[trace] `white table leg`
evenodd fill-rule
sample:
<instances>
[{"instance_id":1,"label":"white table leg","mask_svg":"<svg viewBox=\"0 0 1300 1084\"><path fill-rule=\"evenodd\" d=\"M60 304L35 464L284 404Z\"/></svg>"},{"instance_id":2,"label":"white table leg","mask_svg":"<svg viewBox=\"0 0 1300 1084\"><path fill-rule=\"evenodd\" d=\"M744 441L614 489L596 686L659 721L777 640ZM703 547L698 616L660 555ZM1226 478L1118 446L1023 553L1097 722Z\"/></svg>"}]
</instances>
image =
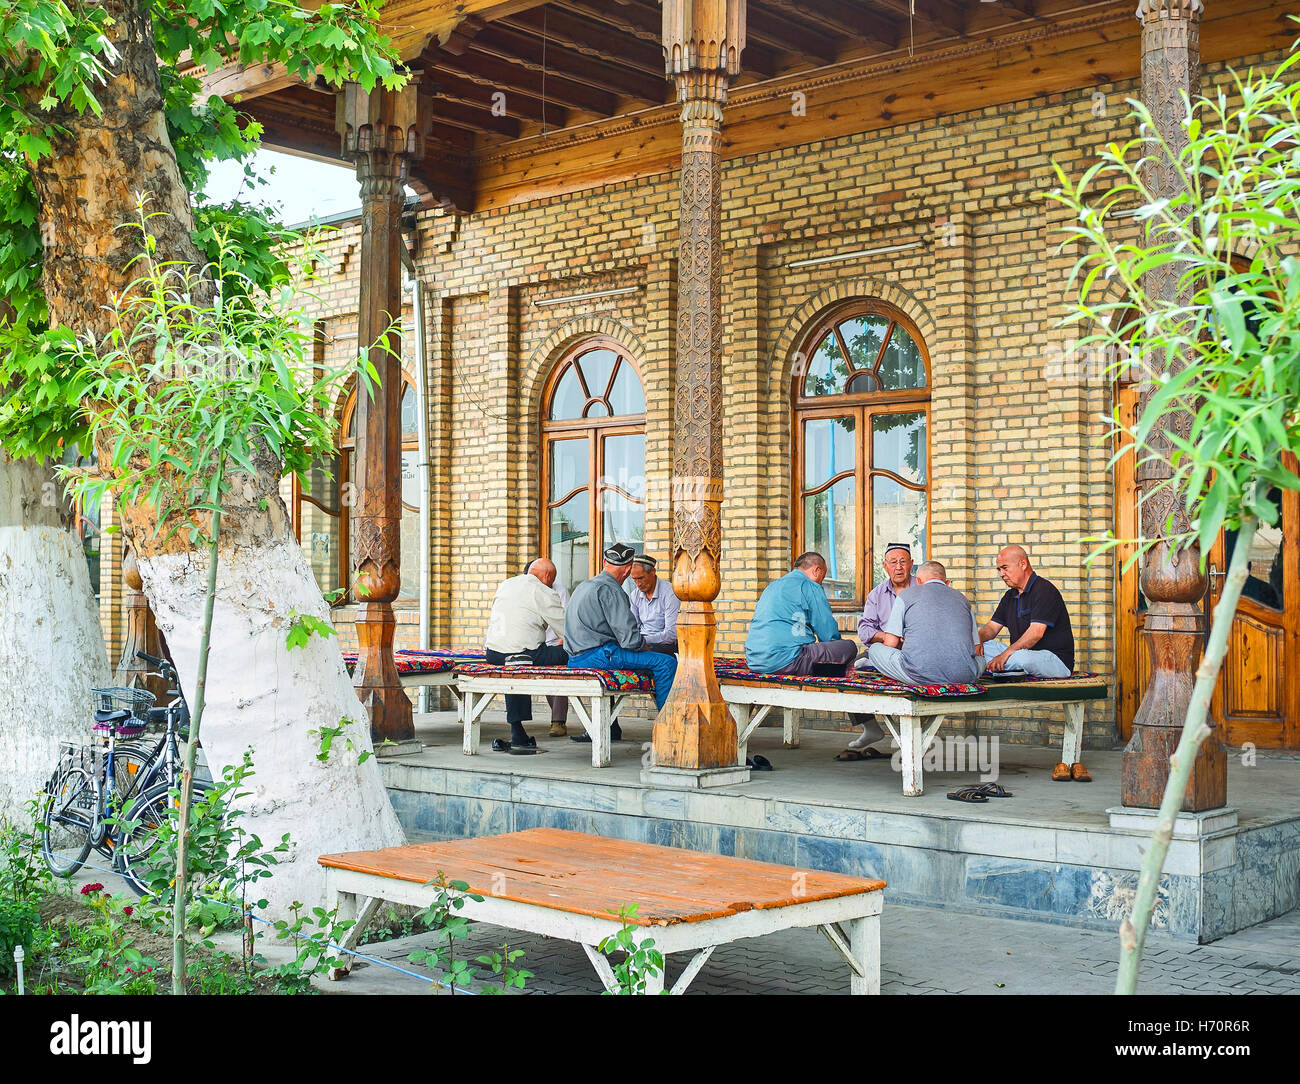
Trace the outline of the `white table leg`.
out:
<instances>
[{"instance_id":1,"label":"white table leg","mask_svg":"<svg viewBox=\"0 0 1300 1084\"><path fill-rule=\"evenodd\" d=\"M878 995L880 991L880 962L879 915L872 915L847 922L851 952L861 971L861 976L855 971L851 973L851 995Z\"/></svg>"},{"instance_id":2,"label":"white table leg","mask_svg":"<svg viewBox=\"0 0 1300 1084\"><path fill-rule=\"evenodd\" d=\"M1063 736L1062 759L1068 766L1080 761L1083 732L1085 704L1081 702L1064 704L1066 719Z\"/></svg>"},{"instance_id":3,"label":"white table leg","mask_svg":"<svg viewBox=\"0 0 1300 1084\"><path fill-rule=\"evenodd\" d=\"M792 707L786 707L783 711L783 743L786 748L797 748L800 744L800 732L798 712Z\"/></svg>"},{"instance_id":4,"label":"white table leg","mask_svg":"<svg viewBox=\"0 0 1300 1084\"><path fill-rule=\"evenodd\" d=\"M737 763L741 765L745 764L747 757L747 742L749 734L749 723L752 712L752 705L740 703L728 705L734 717L738 739Z\"/></svg>"},{"instance_id":5,"label":"white table leg","mask_svg":"<svg viewBox=\"0 0 1300 1084\"><path fill-rule=\"evenodd\" d=\"M479 751L482 714L493 695L489 693L479 694L477 702L474 693L467 691L457 712L461 716L463 732L463 751L465 755L476 755Z\"/></svg>"}]
</instances>

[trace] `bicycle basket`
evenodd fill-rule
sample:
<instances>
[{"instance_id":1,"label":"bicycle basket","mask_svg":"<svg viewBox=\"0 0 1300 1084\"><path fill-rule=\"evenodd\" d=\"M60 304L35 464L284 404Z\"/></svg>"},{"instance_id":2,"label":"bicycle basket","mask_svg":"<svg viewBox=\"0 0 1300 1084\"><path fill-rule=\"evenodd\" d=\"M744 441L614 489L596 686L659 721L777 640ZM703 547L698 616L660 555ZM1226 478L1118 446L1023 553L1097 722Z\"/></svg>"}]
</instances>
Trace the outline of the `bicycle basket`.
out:
<instances>
[{"instance_id":1,"label":"bicycle basket","mask_svg":"<svg viewBox=\"0 0 1300 1084\"><path fill-rule=\"evenodd\" d=\"M113 722L97 720L93 726L93 731L106 734L111 729L116 737L134 737L143 732L148 722L148 709L155 704L155 696L146 690L128 687L109 687L91 689L96 698L96 715L126 711L128 715Z\"/></svg>"}]
</instances>

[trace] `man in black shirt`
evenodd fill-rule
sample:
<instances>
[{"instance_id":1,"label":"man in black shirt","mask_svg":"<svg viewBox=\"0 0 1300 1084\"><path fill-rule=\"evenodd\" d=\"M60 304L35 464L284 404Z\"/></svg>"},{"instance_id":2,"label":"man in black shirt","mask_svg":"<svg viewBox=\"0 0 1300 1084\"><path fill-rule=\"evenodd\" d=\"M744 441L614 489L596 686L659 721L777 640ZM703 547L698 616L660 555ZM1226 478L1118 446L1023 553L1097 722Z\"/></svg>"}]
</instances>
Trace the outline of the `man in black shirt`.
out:
<instances>
[{"instance_id":1,"label":"man in black shirt","mask_svg":"<svg viewBox=\"0 0 1300 1084\"><path fill-rule=\"evenodd\" d=\"M1074 667L1074 641L1070 619L1060 592L1052 583L1034 573L1023 547L1012 545L1000 550L997 560L999 574L1008 587L991 620L979 630L980 642L992 640L1006 627L1011 644L995 643L985 650L988 672L1023 671L1027 676L1053 678L1069 677Z\"/></svg>"}]
</instances>

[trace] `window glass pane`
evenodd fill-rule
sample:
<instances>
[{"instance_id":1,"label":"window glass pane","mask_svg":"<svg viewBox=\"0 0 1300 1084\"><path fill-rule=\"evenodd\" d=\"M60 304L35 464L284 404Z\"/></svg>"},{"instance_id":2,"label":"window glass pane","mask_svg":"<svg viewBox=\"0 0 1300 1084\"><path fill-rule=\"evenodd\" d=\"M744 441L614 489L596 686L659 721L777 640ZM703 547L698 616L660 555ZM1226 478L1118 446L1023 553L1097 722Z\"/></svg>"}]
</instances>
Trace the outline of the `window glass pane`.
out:
<instances>
[{"instance_id":1,"label":"window glass pane","mask_svg":"<svg viewBox=\"0 0 1300 1084\"><path fill-rule=\"evenodd\" d=\"M327 593L336 590L341 586L339 565L340 519L305 501L301 503L301 543L322 593Z\"/></svg>"},{"instance_id":2,"label":"window glass pane","mask_svg":"<svg viewBox=\"0 0 1300 1084\"><path fill-rule=\"evenodd\" d=\"M306 474L303 493L321 504L326 510L338 514L338 491L341 462L341 456L336 453L332 455L317 457Z\"/></svg>"},{"instance_id":3,"label":"window glass pane","mask_svg":"<svg viewBox=\"0 0 1300 1084\"><path fill-rule=\"evenodd\" d=\"M401 463L401 485L402 501L405 506L418 512L422 503L422 485L418 468L419 458L418 450L406 450L402 452Z\"/></svg>"},{"instance_id":4,"label":"window glass pane","mask_svg":"<svg viewBox=\"0 0 1300 1084\"><path fill-rule=\"evenodd\" d=\"M557 567L557 584L562 584L569 590L588 578L590 545L588 505L588 493L585 491L576 495L570 500L550 511L550 557Z\"/></svg>"},{"instance_id":5,"label":"window glass pane","mask_svg":"<svg viewBox=\"0 0 1300 1084\"><path fill-rule=\"evenodd\" d=\"M871 478L872 492L872 535L874 582L878 582L885 577L878 558L883 556L885 546L894 541L903 541L911 543L913 562L918 565L926 558L927 549L926 492L909 489L884 476L876 475Z\"/></svg>"},{"instance_id":6,"label":"window glass pane","mask_svg":"<svg viewBox=\"0 0 1300 1084\"><path fill-rule=\"evenodd\" d=\"M847 391L854 394L867 393L880 390L879 383L874 374L866 373L861 373L852 378L847 385Z\"/></svg>"},{"instance_id":7,"label":"window glass pane","mask_svg":"<svg viewBox=\"0 0 1300 1084\"><path fill-rule=\"evenodd\" d=\"M827 575L822 585L830 600L854 599L856 590L855 578L857 549L855 483L854 478L845 478L823 492L804 499L804 549L821 553L827 563Z\"/></svg>"},{"instance_id":8,"label":"window glass pane","mask_svg":"<svg viewBox=\"0 0 1300 1084\"><path fill-rule=\"evenodd\" d=\"M926 417L923 411L872 416L873 445L872 469L888 469L910 481L921 483L926 482Z\"/></svg>"},{"instance_id":9,"label":"window glass pane","mask_svg":"<svg viewBox=\"0 0 1300 1084\"><path fill-rule=\"evenodd\" d=\"M412 385L404 382L401 401L401 431L404 438L413 441L418 440L418 431L419 427L417 395Z\"/></svg>"},{"instance_id":10,"label":"window glass pane","mask_svg":"<svg viewBox=\"0 0 1300 1084\"><path fill-rule=\"evenodd\" d=\"M919 346L901 325L896 325L881 362L879 371L884 390L896 390L926 387L926 376L924 362Z\"/></svg>"},{"instance_id":11,"label":"window glass pane","mask_svg":"<svg viewBox=\"0 0 1300 1084\"><path fill-rule=\"evenodd\" d=\"M881 315L865 315L845 321L839 325L840 333L844 340L854 369L873 369L888 330L890 322L889 318Z\"/></svg>"},{"instance_id":12,"label":"window glass pane","mask_svg":"<svg viewBox=\"0 0 1300 1084\"><path fill-rule=\"evenodd\" d=\"M602 398L608 386L616 359L616 355L608 349L595 349L587 352L580 356L577 363L581 368L590 396L594 398Z\"/></svg>"},{"instance_id":13,"label":"window glass pane","mask_svg":"<svg viewBox=\"0 0 1300 1084\"><path fill-rule=\"evenodd\" d=\"M615 415L641 414L646 410L643 391L635 370L626 360L619 365L610 400Z\"/></svg>"},{"instance_id":14,"label":"window glass pane","mask_svg":"<svg viewBox=\"0 0 1300 1084\"><path fill-rule=\"evenodd\" d=\"M821 396L841 393L849 370L841 354L833 334L828 333L809 362L803 389L804 396Z\"/></svg>"},{"instance_id":15,"label":"window glass pane","mask_svg":"<svg viewBox=\"0 0 1300 1084\"><path fill-rule=\"evenodd\" d=\"M1272 609L1283 610L1285 605L1285 592L1283 580L1284 552L1284 538L1280 526L1261 526L1252 542L1247 577L1241 595ZM1231 561L1237 541L1237 531L1224 530L1225 567ZM1280 489L1274 488L1269 495L1270 501L1280 505L1282 497Z\"/></svg>"},{"instance_id":16,"label":"window glass pane","mask_svg":"<svg viewBox=\"0 0 1300 1084\"><path fill-rule=\"evenodd\" d=\"M419 599L420 553L422 542L420 534L420 519L418 507L414 510L404 505L401 512L400 527L400 571L401 581L398 593L393 604L395 608L418 608Z\"/></svg>"},{"instance_id":17,"label":"window glass pane","mask_svg":"<svg viewBox=\"0 0 1300 1084\"><path fill-rule=\"evenodd\" d=\"M601 544L607 548L616 542L624 543L638 553L644 553L644 506L630 501L612 490L604 490L601 497L603 529Z\"/></svg>"},{"instance_id":18,"label":"window glass pane","mask_svg":"<svg viewBox=\"0 0 1300 1084\"><path fill-rule=\"evenodd\" d=\"M356 416L356 397L354 392L345 406L344 413L346 416L346 422L343 433L343 439L346 441L351 441L355 439Z\"/></svg>"},{"instance_id":19,"label":"window glass pane","mask_svg":"<svg viewBox=\"0 0 1300 1084\"><path fill-rule=\"evenodd\" d=\"M576 439L558 440L550 442L550 488L549 501L554 501L573 491L576 487L588 485L589 441L584 437Z\"/></svg>"},{"instance_id":20,"label":"window glass pane","mask_svg":"<svg viewBox=\"0 0 1300 1084\"><path fill-rule=\"evenodd\" d=\"M560 378L553 394L551 410L549 417L553 420L563 420L580 418L587 398L583 393L574 367L569 365Z\"/></svg>"},{"instance_id":21,"label":"window glass pane","mask_svg":"<svg viewBox=\"0 0 1300 1084\"><path fill-rule=\"evenodd\" d=\"M595 401L590 404L586 410L585 416L590 417L605 417L609 416L609 411L603 401Z\"/></svg>"},{"instance_id":22,"label":"window glass pane","mask_svg":"<svg viewBox=\"0 0 1300 1084\"><path fill-rule=\"evenodd\" d=\"M604 475L603 484L615 485L637 500L645 500L645 436L639 433L606 437L604 441ZM603 544L607 546L611 543L607 541Z\"/></svg>"},{"instance_id":23,"label":"window glass pane","mask_svg":"<svg viewBox=\"0 0 1300 1084\"><path fill-rule=\"evenodd\" d=\"M851 415L840 418L811 419L804 422L804 471L803 486L804 490L817 488L839 472L853 469L856 461L854 432L855 418Z\"/></svg>"}]
</instances>

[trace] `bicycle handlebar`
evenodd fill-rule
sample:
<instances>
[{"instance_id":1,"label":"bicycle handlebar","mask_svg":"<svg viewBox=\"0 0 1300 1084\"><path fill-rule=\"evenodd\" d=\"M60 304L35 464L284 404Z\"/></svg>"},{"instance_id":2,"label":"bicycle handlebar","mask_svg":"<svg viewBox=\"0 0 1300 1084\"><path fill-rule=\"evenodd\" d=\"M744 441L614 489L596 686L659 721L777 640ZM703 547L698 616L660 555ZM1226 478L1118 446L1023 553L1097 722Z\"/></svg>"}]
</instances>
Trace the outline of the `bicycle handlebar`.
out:
<instances>
[{"instance_id":1,"label":"bicycle handlebar","mask_svg":"<svg viewBox=\"0 0 1300 1084\"><path fill-rule=\"evenodd\" d=\"M170 664L166 660L151 655L143 651L137 651L136 656L150 664L161 669L166 668L170 668Z\"/></svg>"}]
</instances>

